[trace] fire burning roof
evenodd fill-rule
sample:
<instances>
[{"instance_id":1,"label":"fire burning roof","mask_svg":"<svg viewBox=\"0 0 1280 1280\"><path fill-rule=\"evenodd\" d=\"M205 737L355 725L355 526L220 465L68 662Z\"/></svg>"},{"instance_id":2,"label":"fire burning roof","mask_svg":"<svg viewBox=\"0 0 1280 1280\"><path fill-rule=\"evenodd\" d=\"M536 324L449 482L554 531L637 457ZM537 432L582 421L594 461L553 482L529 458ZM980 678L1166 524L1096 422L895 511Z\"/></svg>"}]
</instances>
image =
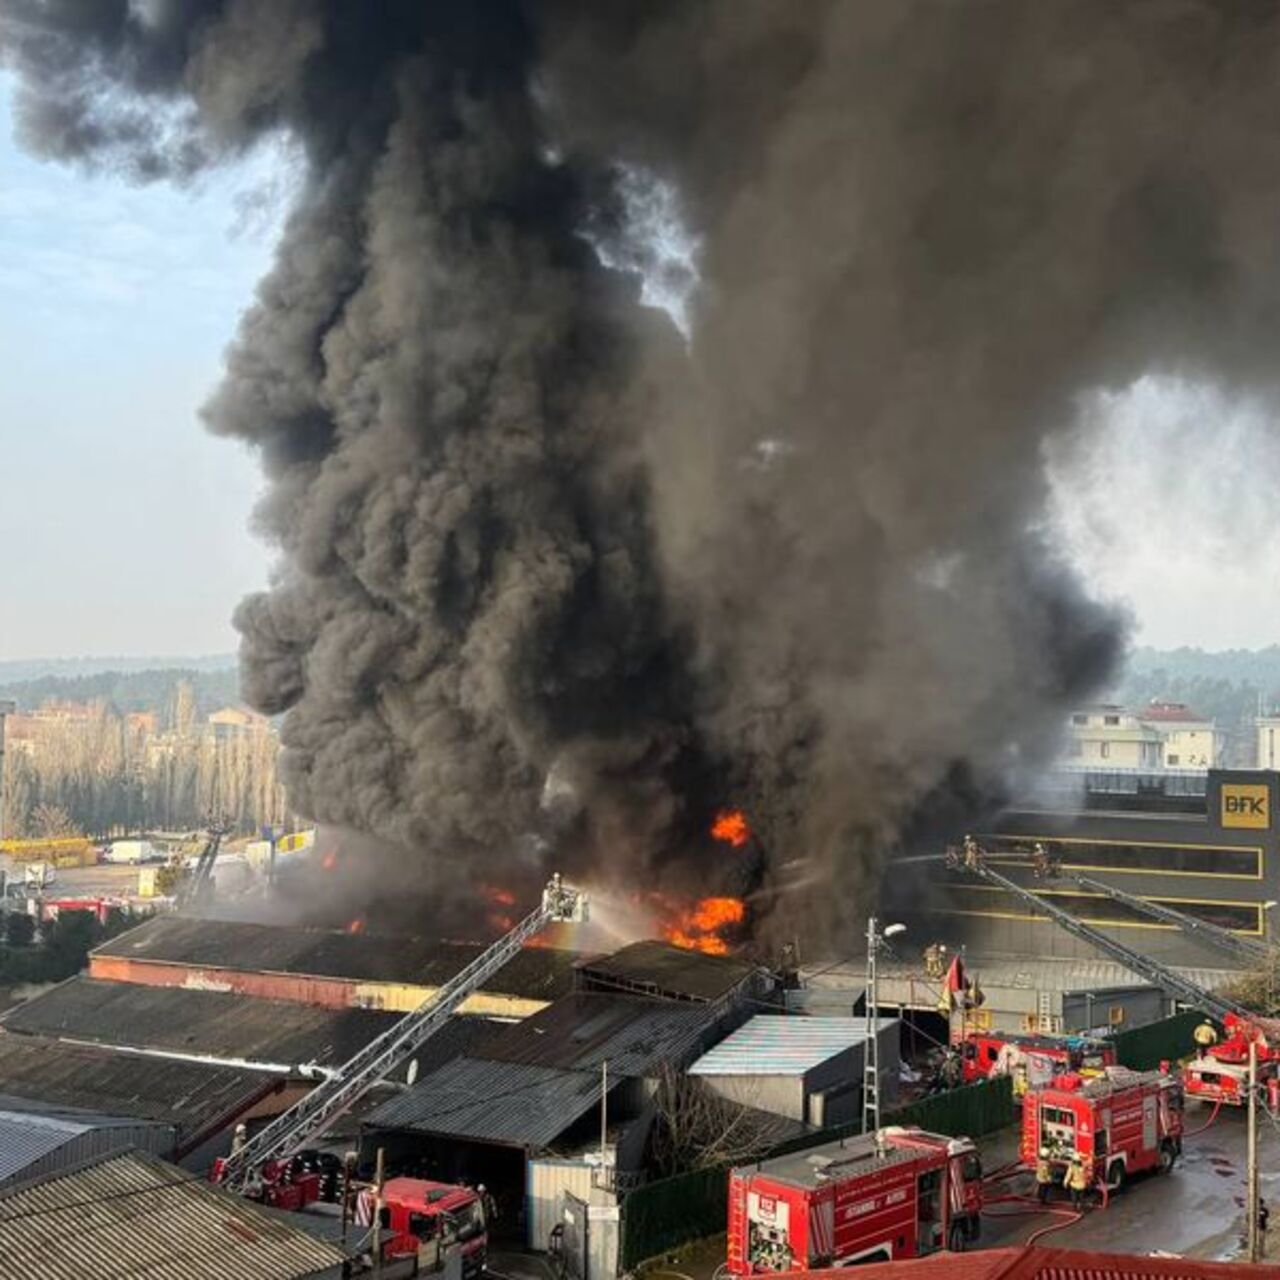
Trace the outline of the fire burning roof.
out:
<instances>
[{"instance_id":1,"label":"fire burning roof","mask_svg":"<svg viewBox=\"0 0 1280 1280\"><path fill-rule=\"evenodd\" d=\"M234 1118L277 1087L283 1077L265 1072L177 1060L147 1057L94 1046L71 1045L51 1039L0 1032L0 1086L7 1095L60 1107L81 1107L114 1115L140 1117L174 1125L181 1143Z\"/></svg>"},{"instance_id":2,"label":"fire burning roof","mask_svg":"<svg viewBox=\"0 0 1280 1280\"><path fill-rule=\"evenodd\" d=\"M58 1037L283 1065L307 1064L339 1065L397 1021L401 1015L354 1009L334 1009L227 993L104 981L79 976L8 1012L2 1023L12 1033Z\"/></svg>"},{"instance_id":3,"label":"fire burning roof","mask_svg":"<svg viewBox=\"0 0 1280 1280\"><path fill-rule=\"evenodd\" d=\"M591 960L582 966L582 975L587 987L705 1003L713 1003L725 999L746 985L757 972L757 965L731 957L709 955L657 941L641 941L625 947L611 955Z\"/></svg>"},{"instance_id":4,"label":"fire burning roof","mask_svg":"<svg viewBox=\"0 0 1280 1280\"><path fill-rule=\"evenodd\" d=\"M93 954L142 962L283 973L434 986L454 976L486 948L478 944L445 942L421 936L354 933L308 928L203 920L170 915L156 917L98 947ZM556 948L527 948L484 985L488 991L549 1001L571 989L577 953Z\"/></svg>"}]
</instances>

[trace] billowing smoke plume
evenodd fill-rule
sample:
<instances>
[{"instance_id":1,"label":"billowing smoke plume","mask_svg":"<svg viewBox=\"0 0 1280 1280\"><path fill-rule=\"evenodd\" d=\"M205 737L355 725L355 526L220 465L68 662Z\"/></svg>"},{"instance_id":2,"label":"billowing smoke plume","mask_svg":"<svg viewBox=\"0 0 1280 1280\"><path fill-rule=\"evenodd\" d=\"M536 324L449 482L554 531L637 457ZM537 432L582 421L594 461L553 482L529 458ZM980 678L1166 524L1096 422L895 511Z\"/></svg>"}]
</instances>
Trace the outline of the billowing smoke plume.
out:
<instances>
[{"instance_id":1,"label":"billowing smoke plume","mask_svg":"<svg viewBox=\"0 0 1280 1280\"><path fill-rule=\"evenodd\" d=\"M802 856L831 872L851 914L877 856L933 796L988 788L1049 750L1064 707L1103 678L1120 648L1117 620L1092 606L1042 537L1044 438L1071 428L1075 395L1156 371L1270 392L1280 291L1280 86L1272 72L1280 22L1270 2L867 4L762 0L353 4L243 0L0 0L2 56L19 74L22 136L41 153L180 179L274 131L288 131L305 153L306 177L272 271L244 322L207 415L214 430L258 444L271 485L261 526L283 551L278 580L239 609L247 696L284 719L290 796L301 811L446 858L516 856L538 836L645 876L665 861L712 856L693 836L719 800L743 804L776 866ZM664 315L641 307L641 282L603 264L646 264L629 211L645 184L673 199L698 250L686 341Z\"/></svg>"}]
</instances>

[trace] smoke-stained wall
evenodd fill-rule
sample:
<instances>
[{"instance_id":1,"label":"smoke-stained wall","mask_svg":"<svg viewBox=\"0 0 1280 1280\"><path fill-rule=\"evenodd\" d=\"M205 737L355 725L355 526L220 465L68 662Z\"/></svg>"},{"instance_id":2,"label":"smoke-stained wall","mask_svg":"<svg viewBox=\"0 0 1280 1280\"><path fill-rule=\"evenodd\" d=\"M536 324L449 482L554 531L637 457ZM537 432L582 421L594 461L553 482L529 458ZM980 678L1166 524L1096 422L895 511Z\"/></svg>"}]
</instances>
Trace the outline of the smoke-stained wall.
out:
<instances>
[{"instance_id":1,"label":"smoke-stained wall","mask_svg":"<svg viewBox=\"0 0 1280 1280\"><path fill-rule=\"evenodd\" d=\"M272 270L246 315L207 413L211 429L258 445L271 486L259 522L282 553L275 581L239 608L245 690L261 709L285 712L286 778L299 810L413 848L431 864L497 856L603 861L644 885L669 861L714 881L732 855L699 834L714 803L741 802L758 831L750 876L809 858L824 915L857 914L879 855L936 798L988 794L1052 749L1063 709L1106 675L1121 646L1117 618L1092 604L1043 537L1043 440L1071 428L1075 395L1157 370L1270 392L1280 204L1274 6L1248 3L764 3L306 3L0 0L0 58L20 75L18 115L26 143L47 156L179 180L282 129L303 149L306 175ZM662 314L640 307L640 281L601 263L651 264L629 212L645 183L672 198L698 251L686 340Z\"/></svg>"}]
</instances>

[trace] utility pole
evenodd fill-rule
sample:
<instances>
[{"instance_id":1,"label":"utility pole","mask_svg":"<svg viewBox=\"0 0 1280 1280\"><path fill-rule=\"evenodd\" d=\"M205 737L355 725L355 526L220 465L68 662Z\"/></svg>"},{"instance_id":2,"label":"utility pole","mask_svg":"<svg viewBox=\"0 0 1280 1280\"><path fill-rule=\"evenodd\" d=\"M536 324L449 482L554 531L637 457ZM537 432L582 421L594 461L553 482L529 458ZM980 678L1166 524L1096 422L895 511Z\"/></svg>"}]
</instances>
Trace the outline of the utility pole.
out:
<instances>
[{"instance_id":1,"label":"utility pole","mask_svg":"<svg viewBox=\"0 0 1280 1280\"><path fill-rule=\"evenodd\" d=\"M1257 1041L1252 1039L1249 1046L1247 1149L1247 1175L1246 1202L1247 1224L1247 1259L1251 1264L1261 1261L1261 1234L1259 1217L1260 1201L1258 1158L1257 1093Z\"/></svg>"},{"instance_id":2,"label":"utility pole","mask_svg":"<svg viewBox=\"0 0 1280 1280\"><path fill-rule=\"evenodd\" d=\"M879 1026L877 957L887 938L905 931L906 926L899 923L890 925L881 933L875 916L868 918L867 935L867 950L864 1007L864 1068L862 1126L862 1133L876 1132L880 1128L881 1112L880 1099L881 1085L878 1037Z\"/></svg>"},{"instance_id":3,"label":"utility pole","mask_svg":"<svg viewBox=\"0 0 1280 1280\"><path fill-rule=\"evenodd\" d=\"M385 1148L379 1147L376 1154L376 1165L373 1210L372 1237L373 1266L375 1275L379 1276L383 1275L382 1256L382 1233L381 1226L385 1177Z\"/></svg>"},{"instance_id":4,"label":"utility pole","mask_svg":"<svg viewBox=\"0 0 1280 1280\"><path fill-rule=\"evenodd\" d=\"M864 1042L864 1068L862 1130L863 1134L877 1132L880 1127L880 1095L878 1031L877 956L879 941L876 918L872 916L868 918L866 968L864 1002L865 1023Z\"/></svg>"}]
</instances>

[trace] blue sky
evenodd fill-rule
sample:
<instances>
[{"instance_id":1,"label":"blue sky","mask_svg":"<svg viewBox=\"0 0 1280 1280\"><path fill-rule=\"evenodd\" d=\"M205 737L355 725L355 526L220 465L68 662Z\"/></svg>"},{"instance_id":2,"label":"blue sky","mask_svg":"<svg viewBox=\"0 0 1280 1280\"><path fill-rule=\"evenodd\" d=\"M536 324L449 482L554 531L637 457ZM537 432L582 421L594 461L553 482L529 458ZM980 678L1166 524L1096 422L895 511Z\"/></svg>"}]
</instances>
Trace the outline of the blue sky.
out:
<instances>
[{"instance_id":1,"label":"blue sky","mask_svg":"<svg viewBox=\"0 0 1280 1280\"><path fill-rule=\"evenodd\" d=\"M238 445L206 435L196 411L219 377L222 352L270 259L283 203L278 196L246 216L246 199L265 192L282 167L279 151L207 177L194 190L131 186L113 175L92 176L36 160L20 150L13 137L9 84L0 77L0 529L0 659L116 653L198 654L233 648L229 614L240 596L265 582L270 555L248 532L249 515L260 486L256 460Z\"/></svg>"}]
</instances>

